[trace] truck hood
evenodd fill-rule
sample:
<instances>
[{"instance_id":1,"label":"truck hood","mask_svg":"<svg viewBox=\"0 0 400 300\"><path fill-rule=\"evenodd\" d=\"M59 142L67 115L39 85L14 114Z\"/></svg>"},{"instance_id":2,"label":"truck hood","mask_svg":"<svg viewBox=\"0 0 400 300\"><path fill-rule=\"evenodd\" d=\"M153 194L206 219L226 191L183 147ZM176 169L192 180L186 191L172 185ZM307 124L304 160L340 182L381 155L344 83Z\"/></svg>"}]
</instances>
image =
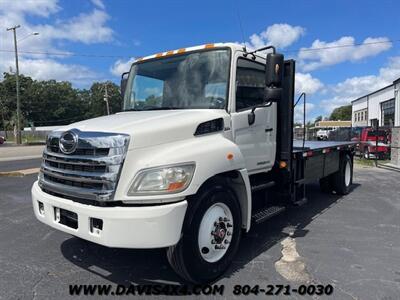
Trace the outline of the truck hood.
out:
<instances>
[{"instance_id":1,"label":"truck hood","mask_svg":"<svg viewBox=\"0 0 400 300\"><path fill-rule=\"evenodd\" d=\"M141 148L189 138L193 137L194 132L199 124L207 121L219 118L223 118L226 125L229 115L225 110L196 109L190 110L186 109L184 110L163 110L141 111L123 112L112 115L95 118L71 124L57 129L57 131L66 131L75 128L84 131L107 132L129 134L131 137L129 148Z\"/></svg>"}]
</instances>

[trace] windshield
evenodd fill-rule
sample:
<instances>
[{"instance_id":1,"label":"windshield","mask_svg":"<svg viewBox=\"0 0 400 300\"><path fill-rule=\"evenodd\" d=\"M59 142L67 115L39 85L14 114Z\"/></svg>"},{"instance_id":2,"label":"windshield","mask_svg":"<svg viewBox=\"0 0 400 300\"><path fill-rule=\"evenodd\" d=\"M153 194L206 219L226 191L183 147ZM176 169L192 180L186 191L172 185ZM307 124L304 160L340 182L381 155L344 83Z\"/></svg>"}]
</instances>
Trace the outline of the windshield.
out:
<instances>
[{"instance_id":1,"label":"windshield","mask_svg":"<svg viewBox=\"0 0 400 300\"><path fill-rule=\"evenodd\" d=\"M384 131L369 131L367 135L369 136L367 137L376 137L374 136L384 137L386 136L386 132Z\"/></svg>"},{"instance_id":2,"label":"windshield","mask_svg":"<svg viewBox=\"0 0 400 300\"><path fill-rule=\"evenodd\" d=\"M144 62L133 65L130 73L124 98L124 110L148 110L171 109L224 109L226 105L229 73L229 50L212 50L185 54L176 56L172 56Z\"/></svg>"}]
</instances>

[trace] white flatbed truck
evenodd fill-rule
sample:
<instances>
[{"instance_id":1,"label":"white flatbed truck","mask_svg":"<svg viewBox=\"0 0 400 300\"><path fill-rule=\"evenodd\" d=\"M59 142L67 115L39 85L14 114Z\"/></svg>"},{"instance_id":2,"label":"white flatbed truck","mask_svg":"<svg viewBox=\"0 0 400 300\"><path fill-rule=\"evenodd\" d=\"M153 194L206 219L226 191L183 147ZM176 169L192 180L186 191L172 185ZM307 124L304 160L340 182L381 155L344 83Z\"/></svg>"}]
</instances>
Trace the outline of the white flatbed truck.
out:
<instances>
[{"instance_id":1,"label":"white flatbed truck","mask_svg":"<svg viewBox=\"0 0 400 300\"><path fill-rule=\"evenodd\" d=\"M293 109L295 61L286 60L270 46L259 50L273 50L268 54L258 51L248 52L240 44L222 43L169 51L139 59L133 63L129 73L122 76L121 87L124 99L123 112L71 124L49 134L38 179L32 186L33 209L38 220L54 228L86 240L109 247L132 248L166 248L168 259L173 269L187 281L198 283L210 282L222 275L235 257L242 234L249 231L253 223L263 222L291 206L299 206L305 202L305 184L319 180L323 190L344 194L348 193L352 184L354 144L346 142L293 142ZM263 193L263 197L253 197L257 193Z\"/></svg>"}]
</instances>

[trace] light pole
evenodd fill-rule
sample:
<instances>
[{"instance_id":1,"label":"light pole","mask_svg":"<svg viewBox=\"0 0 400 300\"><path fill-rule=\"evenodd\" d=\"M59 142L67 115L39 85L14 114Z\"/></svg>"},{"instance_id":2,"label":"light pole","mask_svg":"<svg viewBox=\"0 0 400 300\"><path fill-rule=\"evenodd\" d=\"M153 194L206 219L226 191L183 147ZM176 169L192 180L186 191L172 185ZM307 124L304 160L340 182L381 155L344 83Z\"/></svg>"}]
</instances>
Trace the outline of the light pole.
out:
<instances>
[{"instance_id":1,"label":"light pole","mask_svg":"<svg viewBox=\"0 0 400 300\"><path fill-rule=\"evenodd\" d=\"M19 91L20 93L19 78L19 74L18 55L17 42L16 33L16 29L21 27L19 26L21 25L16 25L16 26L8 28L7 27L7 31L13 31L14 41L15 51L16 71L16 86L17 106L17 144L21 144L22 142L21 135L20 120L21 116L20 107L20 98ZM31 35L39 35L37 34L39 33L35 32L23 38L24 39L30 36Z\"/></svg>"}]
</instances>

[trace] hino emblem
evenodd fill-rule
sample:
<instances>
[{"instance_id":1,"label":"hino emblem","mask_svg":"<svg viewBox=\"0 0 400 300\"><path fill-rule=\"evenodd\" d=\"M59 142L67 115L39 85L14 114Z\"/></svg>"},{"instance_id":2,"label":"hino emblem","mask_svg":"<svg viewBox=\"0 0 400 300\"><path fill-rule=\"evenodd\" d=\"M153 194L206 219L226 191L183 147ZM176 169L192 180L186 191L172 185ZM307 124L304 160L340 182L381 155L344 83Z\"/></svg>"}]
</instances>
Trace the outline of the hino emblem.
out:
<instances>
[{"instance_id":1,"label":"hino emblem","mask_svg":"<svg viewBox=\"0 0 400 300\"><path fill-rule=\"evenodd\" d=\"M71 131L65 131L60 137L59 143L59 147L62 152L66 154L69 154L73 153L76 149L78 144L78 138L77 134Z\"/></svg>"}]
</instances>

